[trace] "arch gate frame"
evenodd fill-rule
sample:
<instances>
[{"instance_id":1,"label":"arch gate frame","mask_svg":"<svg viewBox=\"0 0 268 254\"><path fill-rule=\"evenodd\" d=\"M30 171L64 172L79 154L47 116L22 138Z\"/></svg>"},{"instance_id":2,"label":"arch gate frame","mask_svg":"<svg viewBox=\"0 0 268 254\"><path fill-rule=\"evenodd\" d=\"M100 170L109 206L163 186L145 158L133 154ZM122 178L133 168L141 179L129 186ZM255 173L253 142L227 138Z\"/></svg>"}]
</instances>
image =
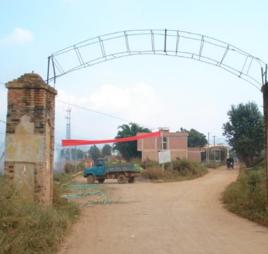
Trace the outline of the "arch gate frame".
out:
<instances>
[{"instance_id":1,"label":"arch gate frame","mask_svg":"<svg viewBox=\"0 0 268 254\"><path fill-rule=\"evenodd\" d=\"M97 36L77 43L63 49L55 52L48 57L47 76L47 83L54 82L60 77L74 71L96 65L104 62L129 56L146 55L161 55L177 57L195 60L219 67L232 74L244 80L260 90L263 84L261 73L261 69L265 70L266 64L263 60L229 43L201 34L178 30L158 29L141 29L139 30L126 30ZM71 65L66 64L66 59L73 61ZM112 44L121 45L114 48Z\"/></svg>"}]
</instances>

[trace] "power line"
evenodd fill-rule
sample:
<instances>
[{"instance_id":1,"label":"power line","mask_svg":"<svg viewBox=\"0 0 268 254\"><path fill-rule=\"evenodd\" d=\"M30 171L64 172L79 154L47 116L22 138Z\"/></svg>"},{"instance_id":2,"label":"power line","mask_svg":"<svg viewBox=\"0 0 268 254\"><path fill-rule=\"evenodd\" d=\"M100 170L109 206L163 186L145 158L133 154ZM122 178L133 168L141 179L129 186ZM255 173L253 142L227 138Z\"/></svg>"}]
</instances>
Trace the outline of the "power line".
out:
<instances>
[{"instance_id":1,"label":"power line","mask_svg":"<svg viewBox=\"0 0 268 254\"><path fill-rule=\"evenodd\" d=\"M94 110L90 108L76 104L70 103L57 99L57 101L63 104L71 106L82 109L86 111L87 111L103 115L116 119L123 121L132 122L128 120L123 118L119 117L106 113L99 111Z\"/></svg>"},{"instance_id":2,"label":"power line","mask_svg":"<svg viewBox=\"0 0 268 254\"><path fill-rule=\"evenodd\" d=\"M87 107L72 103L68 103L68 102L57 99L57 101L63 104L74 107L90 112L91 112L102 115L119 120L125 122L131 123L134 122L141 125L145 125L144 123L140 123L136 121L131 120L119 117L114 115L99 111L97 111ZM150 127L147 127L153 130L154 129L159 129L156 127L148 126Z\"/></svg>"}]
</instances>

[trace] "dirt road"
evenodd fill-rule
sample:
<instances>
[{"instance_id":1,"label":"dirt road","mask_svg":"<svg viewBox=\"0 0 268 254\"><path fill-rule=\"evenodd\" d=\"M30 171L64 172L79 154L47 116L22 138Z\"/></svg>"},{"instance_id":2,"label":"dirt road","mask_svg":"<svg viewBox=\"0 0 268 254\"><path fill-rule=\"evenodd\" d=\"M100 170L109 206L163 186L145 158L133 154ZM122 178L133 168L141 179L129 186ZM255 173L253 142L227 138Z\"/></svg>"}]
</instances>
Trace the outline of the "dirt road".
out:
<instances>
[{"instance_id":1,"label":"dirt road","mask_svg":"<svg viewBox=\"0 0 268 254\"><path fill-rule=\"evenodd\" d=\"M132 253L143 254L164 254L168 253L181 254L263 254L268 254L268 229L234 215L223 208L220 201L221 194L227 185L236 179L237 172L222 169L212 171L203 177L195 180L181 182L156 184L152 183L139 183L122 185L110 184L106 185L111 191L114 200L119 201L110 205L100 205L83 209L82 218L75 226L61 249L60 254L128 254Z\"/></svg>"}]
</instances>

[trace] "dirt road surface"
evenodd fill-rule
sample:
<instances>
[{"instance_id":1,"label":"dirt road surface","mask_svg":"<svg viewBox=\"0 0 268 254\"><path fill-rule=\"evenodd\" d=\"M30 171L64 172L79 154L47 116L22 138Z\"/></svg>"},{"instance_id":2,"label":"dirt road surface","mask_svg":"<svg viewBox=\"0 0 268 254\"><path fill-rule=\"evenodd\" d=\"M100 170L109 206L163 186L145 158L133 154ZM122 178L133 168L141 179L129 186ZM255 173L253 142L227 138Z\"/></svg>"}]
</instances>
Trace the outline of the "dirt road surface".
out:
<instances>
[{"instance_id":1,"label":"dirt road surface","mask_svg":"<svg viewBox=\"0 0 268 254\"><path fill-rule=\"evenodd\" d=\"M233 214L225 210L220 201L221 194L227 185L236 179L237 171L223 169L213 170L203 177L189 181L170 183L140 183L120 185L116 184L106 184L105 188L110 189L113 199L118 202L108 205L99 205L83 209L81 220L76 224L60 250L60 254L151 254L165 254L169 253L182 254L268 254L268 229Z\"/></svg>"}]
</instances>

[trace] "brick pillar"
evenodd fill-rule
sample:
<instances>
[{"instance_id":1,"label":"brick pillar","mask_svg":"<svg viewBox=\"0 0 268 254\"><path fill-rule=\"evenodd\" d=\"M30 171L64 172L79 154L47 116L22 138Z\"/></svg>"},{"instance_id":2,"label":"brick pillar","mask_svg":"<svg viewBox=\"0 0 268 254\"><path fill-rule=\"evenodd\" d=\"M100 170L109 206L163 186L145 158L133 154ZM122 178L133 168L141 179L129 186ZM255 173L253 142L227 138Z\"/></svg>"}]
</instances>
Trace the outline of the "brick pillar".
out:
<instances>
[{"instance_id":1,"label":"brick pillar","mask_svg":"<svg viewBox=\"0 0 268 254\"><path fill-rule=\"evenodd\" d=\"M266 181L266 207L268 211L268 83L265 83L262 87L263 96L263 100L264 118L265 136L264 144L265 150L265 163Z\"/></svg>"},{"instance_id":2,"label":"brick pillar","mask_svg":"<svg viewBox=\"0 0 268 254\"><path fill-rule=\"evenodd\" d=\"M18 189L22 192L24 197L47 205L52 204L53 190L53 166L54 144L55 97L57 93L55 89L47 85L39 75L33 73L31 74L25 74L17 79L7 83L8 93L8 105L6 135L6 149L5 172L9 179L14 183L14 187Z\"/></svg>"}]
</instances>

